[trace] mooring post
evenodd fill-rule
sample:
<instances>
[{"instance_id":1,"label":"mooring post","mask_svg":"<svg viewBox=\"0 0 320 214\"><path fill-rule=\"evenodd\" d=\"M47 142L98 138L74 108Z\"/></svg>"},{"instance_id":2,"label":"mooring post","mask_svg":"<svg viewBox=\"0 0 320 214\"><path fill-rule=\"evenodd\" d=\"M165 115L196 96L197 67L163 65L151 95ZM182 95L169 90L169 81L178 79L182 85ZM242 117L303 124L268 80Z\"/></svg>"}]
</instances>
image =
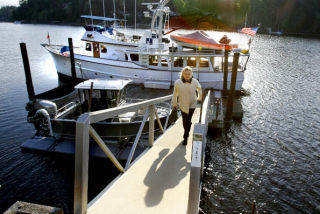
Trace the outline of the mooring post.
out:
<instances>
[{"instance_id":1,"label":"mooring post","mask_svg":"<svg viewBox=\"0 0 320 214\"><path fill-rule=\"evenodd\" d=\"M20 47L23 61L25 73L27 89L29 100L33 100L35 98L35 94L32 80L30 67L28 57L26 46L26 44L24 43L20 43Z\"/></svg>"},{"instance_id":2,"label":"mooring post","mask_svg":"<svg viewBox=\"0 0 320 214\"><path fill-rule=\"evenodd\" d=\"M215 103L216 105L216 121L218 118L219 112L219 108L220 100L216 99Z\"/></svg>"},{"instance_id":3,"label":"mooring post","mask_svg":"<svg viewBox=\"0 0 320 214\"><path fill-rule=\"evenodd\" d=\"M235 52L237 53L234 53L233 65L232 70L231 82L228 99L227 106L226 116L225 121L227 122L231 121L232 117L233 107L233 102L235 91L237 75L238 65L240 53L239 52Z\"/></svg>"},{"instance_id":4,"label":"mooring post","mask_svg":"<svg viewBox=\"0 0 320 214\"><path fill-rule=\"evenodd\" d=\"M225 49L224 56L224 66L223 70L224 72L223 87L223 94L226 94L227 89L228 75L228 64L229 50Z\"/></svg>"},{"instance_id":5,"label":"mooring post","mask_svg":"<svg viewBox=\"0 0 320 214\"><path fill-rule=\"evenodd\" d=\"M91 82L91 85L89 95L88 108L88 112L91 112L92 100L93 86L93 82Z\"/></svg>"},{"instance_id":6,"label":"mooring post","mask_svg":"<svg viewBox=\"0 0 320 214\"><path fill-rule=\"evenodd\" d=\"M256 202L257 201L253 200L251 208L251 214L254 214L256 210Z\"/></svg>"},{"instance_id":7,"label":"mooring post","mask_svg":"<svg viewBox=\"0 0 320 214\"><path fill-rule=\"evenodd\" d=\"M76 79L76 75L75 64L74 56L73 45L72 38L68 38L69 48L70 54L71 70L72 78Z\"/></svg>"}]
</instances>

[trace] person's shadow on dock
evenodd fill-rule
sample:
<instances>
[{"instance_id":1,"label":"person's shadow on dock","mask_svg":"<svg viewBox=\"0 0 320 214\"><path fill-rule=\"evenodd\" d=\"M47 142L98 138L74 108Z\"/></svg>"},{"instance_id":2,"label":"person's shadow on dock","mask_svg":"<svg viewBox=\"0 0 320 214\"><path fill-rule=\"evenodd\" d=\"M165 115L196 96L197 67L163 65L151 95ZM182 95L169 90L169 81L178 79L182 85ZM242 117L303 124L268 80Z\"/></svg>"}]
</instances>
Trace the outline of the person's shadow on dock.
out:
<instances>
[{"instance_id":1,"label":"person's shadow on dock","mask_svg":"<svg viewBox=\"0 0 320 214\"><path fill-rule=\"evenodd\" d=\"M169 149L164 149L159 152L159 156L154 162L144 180L144 184L149 187L147 193L145 197L145 204L149 207L155 206L160 203L163 197L165 190L172 188L178 185L181 180L185 177L190 169L190 165L187 161L185 157L186 153L186 146L177 146L173 152L166 157L169 152ZM162 160L164 157L166 158L162 161ZM160 167L158 165L161 163Z\"/></svg>"}]
</instances>

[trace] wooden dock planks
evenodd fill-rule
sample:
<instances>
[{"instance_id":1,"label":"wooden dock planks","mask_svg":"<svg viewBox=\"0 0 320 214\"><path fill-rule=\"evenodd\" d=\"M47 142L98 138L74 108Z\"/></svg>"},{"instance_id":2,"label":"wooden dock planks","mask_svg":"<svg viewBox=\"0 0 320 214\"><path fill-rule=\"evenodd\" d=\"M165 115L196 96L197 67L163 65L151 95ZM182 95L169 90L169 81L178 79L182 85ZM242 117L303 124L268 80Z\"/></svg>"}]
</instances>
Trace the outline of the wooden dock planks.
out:
<instances>
[{"instance_id":1,"label":"wooden dock planks","mask_svg":"<svg viewBox=\"0 0 320 214\"><path fill-rule=\"evenodd\" d=\"M97 214L98 213L150 213L154 214L159 213L187 213L189 190L191 153L192 147L192 135L189 138L187 147L181 144L183 137L183 133L182 118L180 117L174 126L167 130L165 134L158 138L153 147L134 164L102 194L98 195L90 204L87 213ZM192 125L190 133L193 133L193 126L199 119L200 109L196 108L192 120Z\"/></svg>"}]
</instances>

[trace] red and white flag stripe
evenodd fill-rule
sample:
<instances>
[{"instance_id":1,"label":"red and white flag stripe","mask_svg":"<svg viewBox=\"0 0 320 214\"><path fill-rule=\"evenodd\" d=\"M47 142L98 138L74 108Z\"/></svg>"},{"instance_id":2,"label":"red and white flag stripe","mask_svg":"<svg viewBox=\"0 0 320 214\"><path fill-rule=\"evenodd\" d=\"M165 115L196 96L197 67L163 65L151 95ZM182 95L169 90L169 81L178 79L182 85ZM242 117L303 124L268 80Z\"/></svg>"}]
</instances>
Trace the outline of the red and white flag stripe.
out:
<instances>
[{"instance_id":1,"label":"red and white flag stripe","mask_svg":"<svg viewBox=\"0 0 320 214\"><path fill-rule=\"evenodd\" d=\"M241 33L243 33L247 34L251 36L254 36L257 32L259 27L255 27L253 28L242 28Z\"/></svg>"}]
</instances>

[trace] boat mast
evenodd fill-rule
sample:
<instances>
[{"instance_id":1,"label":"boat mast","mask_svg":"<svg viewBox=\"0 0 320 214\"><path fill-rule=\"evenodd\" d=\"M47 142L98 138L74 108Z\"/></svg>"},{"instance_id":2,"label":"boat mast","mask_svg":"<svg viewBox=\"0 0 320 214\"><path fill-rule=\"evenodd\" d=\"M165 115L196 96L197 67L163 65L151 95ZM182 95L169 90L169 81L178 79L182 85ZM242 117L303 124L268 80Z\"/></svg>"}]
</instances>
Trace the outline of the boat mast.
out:
<instances>
[{"instance_id":1,"label":"boat mast","mask_svg":"<svg viewBox=\"0 0 320 214\"><path fill-rule=\"evenodd\" d=\"M115 0L113 0L113 5L114 9L113 13L114 17L114 28L116 25L116 19L115 6Z\"/></svg>"},{"instance_id":2,"label":"boat mast","mask_svg":"<svg viewBox=\"0 0 320 214\"><path fill-rule=\"evenodd\" d=\"M105 7L104 0L103 1L103 13L105 19ZM104 30L106 27L106 21L104 19Z\"/></svg>"},{"instance_id":3,"label":"boat mast","mask_svg":"<svg viewBox=\"0 0 320 214\"><path fill-rule=\"evenodd\" d=\"M135 1L135 35L136 33L136 0Z\"/></svg>"},{"instance_id":4,"label":"boat mast","mask_svg":"<svg viewBox=\"0 0 320 214\"><path fill-rule=\"evenodd\" d=\"M246 12L245 21L245 26L244 26L246 29L247 25L247 14Z\"/></svg>"},{"instance_id":5,"label":"boat mast","mask_svg":"<svg viewBox=\"0 0 320 214\"><path fill-rule=\"evenodd\" d=\"M91 18L92 26L93 24L92 11L91 4L91 0L89 0L89 5Z\"/></svg>"},{"instance_id":6,"label":"boat mast","mask_svg":"<svg viewBox=\"0 0 320 214\"><path fill-rule=\"evenodd\" d=\"M123 0L124 16L125 30L126 33L126 15L125 4L125 0Z\"/></svg>"}]
</instances>

